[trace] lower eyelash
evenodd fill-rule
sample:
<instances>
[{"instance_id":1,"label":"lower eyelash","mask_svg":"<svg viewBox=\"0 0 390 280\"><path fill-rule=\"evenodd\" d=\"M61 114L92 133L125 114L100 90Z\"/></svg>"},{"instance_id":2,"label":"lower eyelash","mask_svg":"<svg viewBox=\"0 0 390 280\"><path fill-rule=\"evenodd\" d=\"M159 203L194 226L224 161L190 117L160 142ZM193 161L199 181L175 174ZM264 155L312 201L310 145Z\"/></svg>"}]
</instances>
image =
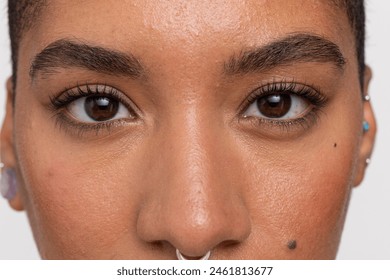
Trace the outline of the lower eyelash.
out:
<instances>
[{"instance_id":1,"label":"lower eyelash","mask_svg":"<svg viewBox=\"0 0 390 280\"><path fill-rule=\"evenodd\" d=\"M313 109L305 115L301 117L296 119L286 120L270 119L254 117L255 116L245 117L244 119L250 122L257 130L259 126L264 126L264 125L268 126L272 128L275 127L281 130L282 132L287 133L291 132L297 129L297 127L301 127L304 131L309 129L317 123L319 119L319 116L322 112L321 108L313 107Z\"/></svg>"},{"instance_id":2,"label":"lower eyelash","mask_svg":"<svg viewBox=\"0 0 390 280\"><path fill-rule=\"evenodd\" d=\"M278 125L288 132L289 131L291 130L292 126L297 125L301 126L304 130L308 129L312 126L316 124L319 118L319 113L320 111L313 108L313 110L312 110L304 116L297 119L292 120L278 121Z\"/></svg>"},{"instance_id":3,"label":"lower eyelash","mask_svg":"<svg viewBox=\"0 0 390 280\"><path fill-rule=\"evenodd\" d=\"M112 121L102 122L91 124L76 122L72 121L69 117L65 116L62 112L56 112L53 116L55 119L55 126L66 133L66 134L70 134L81 138L86 133L93 131L97 137L102 130L106 130L109 134L113 129L118 126L122 126L128 124L127 120L120 119Z\"/></svg>"}]
</instances>

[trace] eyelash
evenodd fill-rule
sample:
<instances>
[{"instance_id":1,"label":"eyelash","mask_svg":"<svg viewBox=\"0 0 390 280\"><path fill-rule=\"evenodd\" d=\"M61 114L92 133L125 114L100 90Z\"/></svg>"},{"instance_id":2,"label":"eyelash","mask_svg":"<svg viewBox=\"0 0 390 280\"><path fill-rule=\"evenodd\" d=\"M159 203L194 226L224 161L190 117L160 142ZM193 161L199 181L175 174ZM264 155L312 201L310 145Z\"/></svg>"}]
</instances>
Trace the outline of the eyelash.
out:
<instances>
[{"instance_id":1,"label":"eyelash","mask_svg":"<svg viewBox=\"0 0 390 280\"><path fill-rule=\"evenodd\" d=\"M328 98L322 94L318 90L313 87L298 83L293 81L292 82L282 81L280 82L272 82L264 84L252 91L241 105L240 108L240 116L243 116L245 111L249 108L250 105L258 99L273 94L292 94L304 98L310 102L313 107L307 114L297 119L285 120L273 120L254 117L243 117L252 122L255 126L266 125L276 126L283 130L289 131L289 130L298 125L305 129L309 128L317 122L321 109L325 107L328 102Z\"/></svg>"},{"instance_id":2,"label":"eyelash","mask_svg":"<svg viewBox=\"0 0 390 280\"><path fill-rule=\"evenodd\" d=\"M253 90L240 106L240 116L242 116L249 106L258 99L273 94L292 94L307 99L313 106L309 113L299 118L290 120L273 120L254 117L245 117L244 119L249 121L255 126L267 125L276 126L283 130L288 131L298 125L302 126L305 130L317 122L319 113L323 107L327 104L328 99L317 90L312 87L294 82L280 81L282 82L273 82L267 83ZM81 86L76 86L75 88L67 89L61 94L50 98L50 108L56 118L56 125L68 132L75 132L68 129L73 127L77 132L77 136L81 136L86 132L94 130L97 136L101 130L105 129L109 132L116 126L128 123L126 120L117 120L91 124L82 123L73 120L63 112L67 106L77 99L94 95L99 95L112 98L124 104L134 118L139 118L133 109L134 105L130 105L128 101L123 98L117 89L106 85L87 85Z\"/></svg>"},{"instance_id":3,"label":"eyelash","mask_svg":"<svg viewBox=\"0 0 390 280\"><path fill-rule=\"evenodd\" d=\"M125 105L125 106L132 116L136 119L139 117L132 107L135 105L130 105L128 101L123 98L117 89L106 85L93 85L87 84L82 86L77 86L73 88L66 89L62 94L50 98L49 108L53 113L53 117L56 117L56 125L57 125L66 132L74 132L68 128L75 128L77 136L81 137L85 132L94 131L98 135L101 130L105 129L109 132L118 125L123 125L129 122L125 120L116 120L103 122L92 124L82 123L73 120L63 112L68 105L80 98L94 96L103 96L115 99Z\"/></svg>"}]
</instances>

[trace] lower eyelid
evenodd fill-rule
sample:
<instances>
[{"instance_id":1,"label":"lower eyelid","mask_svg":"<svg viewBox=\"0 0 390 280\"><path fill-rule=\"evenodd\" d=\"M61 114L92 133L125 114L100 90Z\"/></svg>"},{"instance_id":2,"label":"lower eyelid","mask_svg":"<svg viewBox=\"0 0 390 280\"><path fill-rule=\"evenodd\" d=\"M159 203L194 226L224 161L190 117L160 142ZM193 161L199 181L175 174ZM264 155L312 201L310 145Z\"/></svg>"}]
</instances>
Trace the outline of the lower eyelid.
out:
<instances>
[{"instance_id":1,"label":"lower eyelid","mask_svg":"<svg viewBox=\"0 0 390 280\"><path fill-rule=\"evenodd\" d=\"M308 131L314 126L316 125L320 118L320 114L323 113L321 109L313 107L313 109L303 116L295 119L286 120L278 119L267 119L250 116L242 118L239 122L240 126L243 125L245 126L248 125L248 128L261 135L272 135L276 137L286 137L294 135L300 135Z\"/></svg>"},{"instance_id":2,"label":"lower eyelid","mask_svg":"<svg viewBox=\"0 0 390 280\"><path fill-rule=\"evenodd\" d=\"M76 120L68 116L63 112L58 112L53 116L55 119L55 126L66 133L66 134L80 138L87 134L93 133L93 136L97 136L101 134L104 129L108 134L111 134L116 128L128 126L134 123L134 122L124 119L118 119L110 121L105 122L91 123L83 123Z\"/></svg>"},{"instance_id":3,"label":"lower eyelid","mask_svg":"<svg viewBox=\"0 0 390 280\"><path fill-rule=\"evenodd\" d=\"M134 125L138 125L141 120L135 117L133 118L120 118L102 122L91 123L85 122L81 122L73 116L64 108L63 108L58 111L54 112L52 119L54 119L55 125L61 131L65 132L65 134L81 139L82 137L87 135L96 137L97 136L110 135L115 131L120 132L121 128L130 127Z\"/></svg>"}]
</instances>

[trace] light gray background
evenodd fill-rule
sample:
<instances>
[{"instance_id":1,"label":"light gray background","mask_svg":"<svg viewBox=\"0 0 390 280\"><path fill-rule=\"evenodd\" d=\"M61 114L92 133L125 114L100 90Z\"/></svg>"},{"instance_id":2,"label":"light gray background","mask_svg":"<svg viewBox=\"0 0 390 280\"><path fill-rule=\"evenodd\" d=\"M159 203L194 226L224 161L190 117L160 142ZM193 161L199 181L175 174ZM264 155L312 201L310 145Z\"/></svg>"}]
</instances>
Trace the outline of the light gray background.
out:
<instances>
[{"instance_id":1,"label":"light gray background","mask_svg":"<svg viewBox=\"0 0 390 280\"><path fill-rule=\"evenodd\" d=\"M390 64L390 1L376 0L367 0L367 63L372 66L374 73L374 78L370 88L370 92L378 123L378 130L376 146L373 158L364 182L360 187L354 190L339 252L338 259L390 259L390 178L385 174L389 171L390 141L390 86L389 77L390 69L386 69ZM0 259L39 259L25 213L12 212L4 200L0 200ZM4 114L5 80L11 73L9 44L6 13L6 0L0 0L0 121Z\"/></svg>"}]
</instances>

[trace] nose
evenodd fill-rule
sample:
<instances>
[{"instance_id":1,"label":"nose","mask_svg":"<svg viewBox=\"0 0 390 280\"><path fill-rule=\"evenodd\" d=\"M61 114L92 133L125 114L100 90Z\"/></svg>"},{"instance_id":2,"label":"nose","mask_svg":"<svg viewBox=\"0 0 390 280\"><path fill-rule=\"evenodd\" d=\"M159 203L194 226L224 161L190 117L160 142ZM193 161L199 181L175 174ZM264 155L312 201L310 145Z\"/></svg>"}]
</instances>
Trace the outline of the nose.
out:
<instances>
[{"instance_id":1,"label":"nose","mask_svg":"<svg viewBox=\"0 0 390 280\"><path fill-rule=\"evenodd\" d=\"M200 119L196 114L192 114L160 128L153 139L154 143L149 146L154 148L148 150L146 158L148 171L144 181L147 195L138 214L137 225L137 232L141 239L148 242L168 242L185 256L190 257L200 257L205 255L208 251L223 248L225 244L239 243L246 239L250 232L250 217L241 191L245 182L239 167L239 157L235 153L234 142L225 131L223 125Z\"/></svg>"}]
</instances>

